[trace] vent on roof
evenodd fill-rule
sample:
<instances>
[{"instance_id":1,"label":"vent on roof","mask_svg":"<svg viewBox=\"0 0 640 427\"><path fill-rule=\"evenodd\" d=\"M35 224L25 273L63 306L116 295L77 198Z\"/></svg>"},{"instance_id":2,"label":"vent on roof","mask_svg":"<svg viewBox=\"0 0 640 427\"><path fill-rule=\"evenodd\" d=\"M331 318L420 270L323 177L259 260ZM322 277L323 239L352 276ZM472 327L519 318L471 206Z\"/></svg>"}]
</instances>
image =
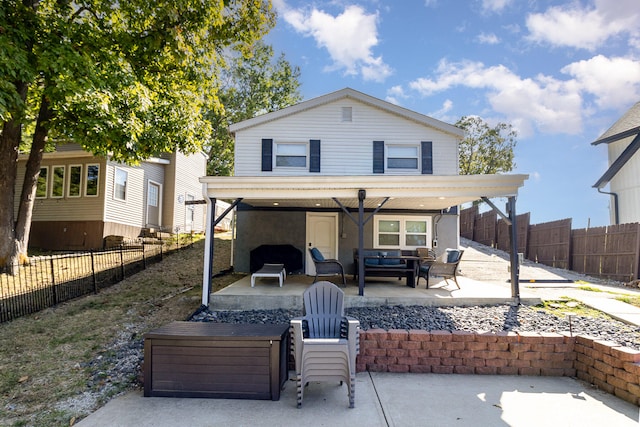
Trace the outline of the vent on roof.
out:
<instances>
[{"instance_id":1,"label":"vent on roof","mask_svg":"<svg viewBox=\"0 0 640 427\"><path fill-rule=\"evenodd\" d=\"M352 120L352 107L342 107L342 122L351 122Z\"/></svg>"}]
</instances>

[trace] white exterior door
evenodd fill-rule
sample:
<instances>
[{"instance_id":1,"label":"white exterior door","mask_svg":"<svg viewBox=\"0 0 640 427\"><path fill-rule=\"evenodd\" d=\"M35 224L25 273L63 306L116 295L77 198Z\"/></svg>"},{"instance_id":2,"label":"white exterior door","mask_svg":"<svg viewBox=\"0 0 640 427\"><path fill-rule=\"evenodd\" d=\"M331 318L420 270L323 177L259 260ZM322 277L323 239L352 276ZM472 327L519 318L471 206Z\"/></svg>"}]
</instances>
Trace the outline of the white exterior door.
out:
<instances>
[{"instance_id":1,"label":"white exterior door","mask_svg":"<svg viewBox=\"0 0 640 427\"><path fill-rule=\"evenodd\" d=\"M305 251L306 263L305 273L309 275L315 275L315 266L311 257L308 249L314 247L318 248L325 258L329 259L333 258L337 258L338 252L338 213L318 213L308 212L306 218L307 250Z\"/></svg>"},{"instance_id":2,"label":"white exterior door","mask_svg":"<svg viewBox=\"0 0 640 427\"><path fill-rule=\"evenodd\" d=\"M152 181L148 181L147 204L147 225L152 226L161 226L161 185Z\"/></svg>"}]
</instances>

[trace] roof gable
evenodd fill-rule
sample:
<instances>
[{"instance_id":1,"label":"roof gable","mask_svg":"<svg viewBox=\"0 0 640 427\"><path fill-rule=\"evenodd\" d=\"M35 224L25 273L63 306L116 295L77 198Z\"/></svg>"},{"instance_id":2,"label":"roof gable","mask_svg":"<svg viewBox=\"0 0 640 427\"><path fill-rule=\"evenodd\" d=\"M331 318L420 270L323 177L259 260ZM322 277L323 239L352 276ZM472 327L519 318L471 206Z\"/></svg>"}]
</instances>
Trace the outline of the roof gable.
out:
<instances>
[{"instance_id":1,"label":"roof gable","mask_svg":"<svg viewBox=\"0 0 640 427\"><path fill-rule=\"evenodd\" d=\"M597 145L603 143L611 143L629 136L640 133L640 101L633 106L605 132L595 141L591 145Z\"/></svg>"},{"instance_id":2,"label":"roof gable","mask_svg":"<svg viewBox=\"0 0 640 427\"><path fill-rule=\"evenodd\" d=\"M230 130L232 133L265 123L286 117L346 98L350 98L375 107L388 113L408 119L418 123L455 136L460 138L464 138L464 131L457 127L433 118L376 98L350 88L345 88L340 90L287 107L280 110L265 114L231 125Z\"/></svg>"}]
</instances>

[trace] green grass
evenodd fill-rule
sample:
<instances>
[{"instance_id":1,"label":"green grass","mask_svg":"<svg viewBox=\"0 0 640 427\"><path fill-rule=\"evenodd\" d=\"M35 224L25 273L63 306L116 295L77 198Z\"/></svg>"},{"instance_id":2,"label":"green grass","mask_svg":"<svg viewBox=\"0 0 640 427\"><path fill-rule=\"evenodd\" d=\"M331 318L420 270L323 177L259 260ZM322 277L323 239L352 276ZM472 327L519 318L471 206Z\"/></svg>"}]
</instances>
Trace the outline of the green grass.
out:
<instances>
[{"instance_id":1,"label":"green grass","mask_svg":"<svg viewBox=\"0 0 640 427\"><path fill-rule=\"evenodd\" d=\"M602 312L591 308L574 299L562 296L560 300L545 301L540 305L535 306L541 310L560 317L564 317L570 314L576 316L600 318L609 318L609 316Z\"/></svg>"},{"instance_id":2,"label":"green grass","mask_svg":"<svg viewBox=\"0 0 640 427\"><path fill-rule=\"evenodd\" d=\"M616 297L616 300L621 301L634 306L639 307L640 307L640 297L636 296L629 296L626 295L622 296Z\"/></svg>"},{"instance_id":3,"label":"green grass","mask_svg":"<svg viewBox=\"0 0 640 427\"><path fill-rule=\"evenodd\" d=\"M581 290L593 292L604 292L600 289L592 286L583 285L585 286L580 286L579 289Z\"/></svg>"}]
</instances>

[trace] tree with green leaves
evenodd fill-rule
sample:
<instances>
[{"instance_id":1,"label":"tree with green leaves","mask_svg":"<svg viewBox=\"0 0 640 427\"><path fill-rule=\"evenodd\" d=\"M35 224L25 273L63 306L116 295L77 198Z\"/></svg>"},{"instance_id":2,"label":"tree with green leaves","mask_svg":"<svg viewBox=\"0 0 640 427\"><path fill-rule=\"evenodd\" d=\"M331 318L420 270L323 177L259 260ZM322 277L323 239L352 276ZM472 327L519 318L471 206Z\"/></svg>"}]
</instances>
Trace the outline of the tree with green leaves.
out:
<instances>
[{"instance_id":1,"label":"tree with green leaves","mask_svg":"<svg viewBox=\"0 0 640 427\"><path fill-rule=\"evenodd\" d=\"M493 174L512 171L515 166L514 159L514 151L517 141L517 133L510 124L500 123L492 127L481 118L477 116L463 116L454 124L465 131L465 137L459 145L459 173L463 175L478 174Z\"/></svg>"},{"instance_id":2,"label":"tree with green leaves","mask_svg":"<svg viewBox=\"0 0 640 427\"><path fill-rule=\"evenodd\" d=\"M205 109L220 108L217 75L224 53L232 49L249 56L255 42L263 37L276 23L270 0L235 0L213 1L187 0L129 0L124 2L113 0L0 0L0 176L0 267L8 265L13 273L18 262L26 260L32 211L42 154L52 142L72 141L97 155L107 156L112 160L133 163L164 152L179 150L187 153L200 150L210 135L210 126L203 113ZM16 212L14 208L18 156L22 141L26 141L28 156L25 177ZM23 135L28 129L33 129L32 135Z\"/></svg>"},{"instance_id":3,"label":"tree with green leaves","mask_svg":"<svg viewBox=\"0 0 640 427\"><path fill-rule=\"evenodd\" d=\"M221 71L219 98L222 108L211 109L206 116L212 124L213 130L207 149L209 159L207 171L208 175L231 175L233 170L234 148L234 140L229 131L229 125L292 105L300 101L302 97L299 91L300 84L299 80L300 72L299 68L290 64L282 53L274 62L274 52L272 47L262 42L254 44L250 57L236 54L228 58L226 67Z\"/></svg>"}]
</instances>

